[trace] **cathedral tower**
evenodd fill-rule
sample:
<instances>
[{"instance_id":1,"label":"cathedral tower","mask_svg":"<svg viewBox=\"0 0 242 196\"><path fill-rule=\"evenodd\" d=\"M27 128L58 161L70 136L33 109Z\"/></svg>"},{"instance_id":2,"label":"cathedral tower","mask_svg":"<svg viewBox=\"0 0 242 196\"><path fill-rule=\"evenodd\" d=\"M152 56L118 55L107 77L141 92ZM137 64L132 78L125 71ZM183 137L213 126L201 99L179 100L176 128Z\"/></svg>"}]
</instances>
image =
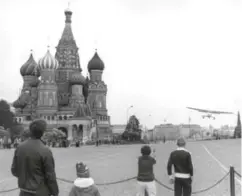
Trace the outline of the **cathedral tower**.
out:
<instances>
[{"instance_id":1,"label":"cathedral tower","mask_svg":"<svg viewBox=\"0 0 242 196\"><path fill-rule=\"evenodd\" d=\"M107 92L107 87L103 80L102 79L102 75L104 68L104 64L102 60L100 58L97 52L98 51L96 51L93 57L89 62L88 65L88 69L90 76L89 87L89 91L88 102L91 108L94 115L98 115L107 116L106 98Z\"/></svg>"},{"instance_id":2,"label":"cathedral tower","mask_svg":"<svg viewBox=\"0 0 242 196\"><path fill-rule=\"evenodd\" d=\"M24 80L22 90L21 88L21 93L18 99L13 104L15 108L19 108L22 109L22 113L26 116L27 119L31 119L32 116L35 111L35 110L37 103L37 87L39 82L38 78L40 74L37 63L36 62L33 57L32 52L31 53L28 60L24 63L20 69L20 72Z\"/></svg>"},{"instance_id":3,"label":"cathedral tower","mask_svg":"<svg viewBox=\"0 0 242 196\"><path fill-rule=\"evenodd\" d=\"M72 74L73 73L77 71L80 72L82 71L80 64L78 50L72 31L71 24L72 11L69 8L65 10L65 18L66 16L64 30L60 39L57 47L56 48L56 52L55 56L58 61L59 65L59 67L57 70L56 80L58 87L58 98L60 106L68 106L69 104L69 98L72 90L71 88L70 81Z\"/></svg>"},{"instance_id":4,"label":"cathedral tower","mask_svg":"<svg viewBox=\"0 0 242 196\"><path fill-rule=\"evenodd\" d=\"M39 67L41 74L41 78L40 83L38 87L38 102L37 113L40 114L46 114L52 113L52 114L56 112L58 108L57 91L57 85L55 79L55 72L58 67L58 61L50 54L49 49L46 54L43 58L39 60Z\"/></svg>"}]
</instances>

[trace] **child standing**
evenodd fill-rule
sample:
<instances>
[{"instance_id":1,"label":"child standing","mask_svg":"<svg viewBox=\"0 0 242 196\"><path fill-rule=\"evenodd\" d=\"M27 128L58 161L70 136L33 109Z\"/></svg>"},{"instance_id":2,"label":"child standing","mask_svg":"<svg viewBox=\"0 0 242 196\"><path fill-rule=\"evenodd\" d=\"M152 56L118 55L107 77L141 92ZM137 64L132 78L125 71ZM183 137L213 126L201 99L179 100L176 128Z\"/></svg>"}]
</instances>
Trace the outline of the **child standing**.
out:
<instances>
[{"instance_id":1,"label":"child standing","mask_svg":"<svg viewBox=\"0 0 242 196\"><path fill-rule=\"evenodd\" d=\"M139 157L138 162L138 175L137 179L138 183L138 195L140 196L144 196L145 191L147 192L149 196L156 196L156 187L154 178L153 165L156 164L156 161L154 157L150 156L151 152L151 150L150 146L146 145L141 148L141 152L142 156Z\"/></svg>"},{"instance_id":2,"label":"child standing","mask_svg":"<svg viewBox=\"0 0 242 196\"><path fill-rule=\"evenodd\" d=\"M74 185L71 190L69 194L69 196L100 196L100 194L97 188L94 184L94 182L93 178L90 177L90 173L88 167L81 162L76 164L76 168L77 178L74 182Z\"/></svg>"}]
</instances>

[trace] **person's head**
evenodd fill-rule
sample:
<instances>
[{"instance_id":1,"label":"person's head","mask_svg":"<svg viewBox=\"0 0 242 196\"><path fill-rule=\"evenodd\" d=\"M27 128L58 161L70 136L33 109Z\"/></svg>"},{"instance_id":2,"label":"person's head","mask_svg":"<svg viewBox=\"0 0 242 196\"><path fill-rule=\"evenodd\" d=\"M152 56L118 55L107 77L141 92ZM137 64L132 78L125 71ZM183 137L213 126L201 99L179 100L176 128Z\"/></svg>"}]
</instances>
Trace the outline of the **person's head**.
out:
<instances>
[{"instance_id":1,"label":"person's head","mask_svg":"<svg viewBox=\"0 0 242 196\"><path fill-rule=\"evenodd\" d=\"M150 155L151 154L151 150L150 146L146 145L141 148L141 153L143 156L146 155Z\"/></svg>"},{"instance_id":2,"label":"person's head","mask_svg":"<svg viewBox=\"0 0 242 196\"><path fill-rule=\"evenodd\" d=\"M76 169L77 177L82 178L88 178L90 177L90 173L89 168L83 163L81 162L76 164Z\"/></svg>"},{"instance_id":3,"label":"person's head","mask_svg":"<svg viewBox=\"0 0 242 196\"><path fill-rule=\"evenodd\" d=\"M181 138L178 138L177 142L177 146L180 147L185 147L186 143L185 139L183 137L179 137Z\"/></svg>"},{"instance_id":4,"label":"person's head","mask_svg":"<svg viewBox=\"0 0 242 196\"><path fill-rule=\"evenodd\" d=\"M46 124L45 120L39 119L37 120L35 120L29 125L30 135L32 138L39 139L43 136L43 134L46 130L47 126L47 122Z\"/></svg>"}]
</instances>

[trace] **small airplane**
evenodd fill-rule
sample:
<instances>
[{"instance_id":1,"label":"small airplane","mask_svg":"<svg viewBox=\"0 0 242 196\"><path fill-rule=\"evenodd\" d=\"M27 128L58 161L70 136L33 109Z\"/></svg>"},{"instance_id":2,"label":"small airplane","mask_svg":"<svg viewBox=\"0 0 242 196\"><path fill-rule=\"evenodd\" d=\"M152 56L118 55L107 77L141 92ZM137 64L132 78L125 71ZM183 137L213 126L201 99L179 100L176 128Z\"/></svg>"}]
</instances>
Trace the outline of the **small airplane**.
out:
<instances>
[{"instance_id":1,"label":"small airplane","mask_svg":"<svg viewBox=\"0 0 242 196\"><path fill-rule=\"evenodd\" d=\"M220 111L208 110L195 108L189 107L186 108L188 109L195 110L199 112L206 113L207 113L206 115L202 115L202 117L203 119L207 117L207 118L211 119L210 118L214 120L215 120L215 116L214 118L213 114L235 114L231 112L228 112Z\"/></svg>"}]
</instances>

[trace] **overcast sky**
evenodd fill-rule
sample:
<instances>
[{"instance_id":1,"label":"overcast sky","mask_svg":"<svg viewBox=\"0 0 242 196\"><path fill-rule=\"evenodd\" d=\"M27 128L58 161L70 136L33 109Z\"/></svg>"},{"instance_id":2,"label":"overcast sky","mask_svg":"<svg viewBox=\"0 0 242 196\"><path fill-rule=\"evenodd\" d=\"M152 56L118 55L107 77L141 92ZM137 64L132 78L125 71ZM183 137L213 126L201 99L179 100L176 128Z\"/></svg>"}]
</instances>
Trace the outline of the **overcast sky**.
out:
<instances>
[{"instance_id":1,"label":"overcast sky","mask_svg":"<svg viewBox=\"0 0 242 196\"><path fill-rule=\"evenodd\" d=\"M242 0L101 0L71 0L70 8L73 12L72 21L72 28L79 50L80 59L83 75L87 76L87 64L94 54L96 46L100 56L105 64L103 79L108 86L107 105L112 124L124 124L127 117L127 108L131 105L135 106L129 110L129 115L135 114L143 124L149 127L163 123L165 118L169 123L188 123L189 115L192 123L198 123L205 127L210 123L215 126L226 124L235 125L237 119L235 115L218 116L215 121L201 119L201 113L187 110L186 106L201 108L236 112L242 108ZM12 102L18 98L19 90L22 86L23 81L19 71L20 67L26 62L32 48L35 60L37 61L46 54L48 43L53 55L64 28L65 20L64 11L68 6L68 0L0 0L0 62L1 66L0 79L0 97Z\"/></svg>"}]
</instances>

